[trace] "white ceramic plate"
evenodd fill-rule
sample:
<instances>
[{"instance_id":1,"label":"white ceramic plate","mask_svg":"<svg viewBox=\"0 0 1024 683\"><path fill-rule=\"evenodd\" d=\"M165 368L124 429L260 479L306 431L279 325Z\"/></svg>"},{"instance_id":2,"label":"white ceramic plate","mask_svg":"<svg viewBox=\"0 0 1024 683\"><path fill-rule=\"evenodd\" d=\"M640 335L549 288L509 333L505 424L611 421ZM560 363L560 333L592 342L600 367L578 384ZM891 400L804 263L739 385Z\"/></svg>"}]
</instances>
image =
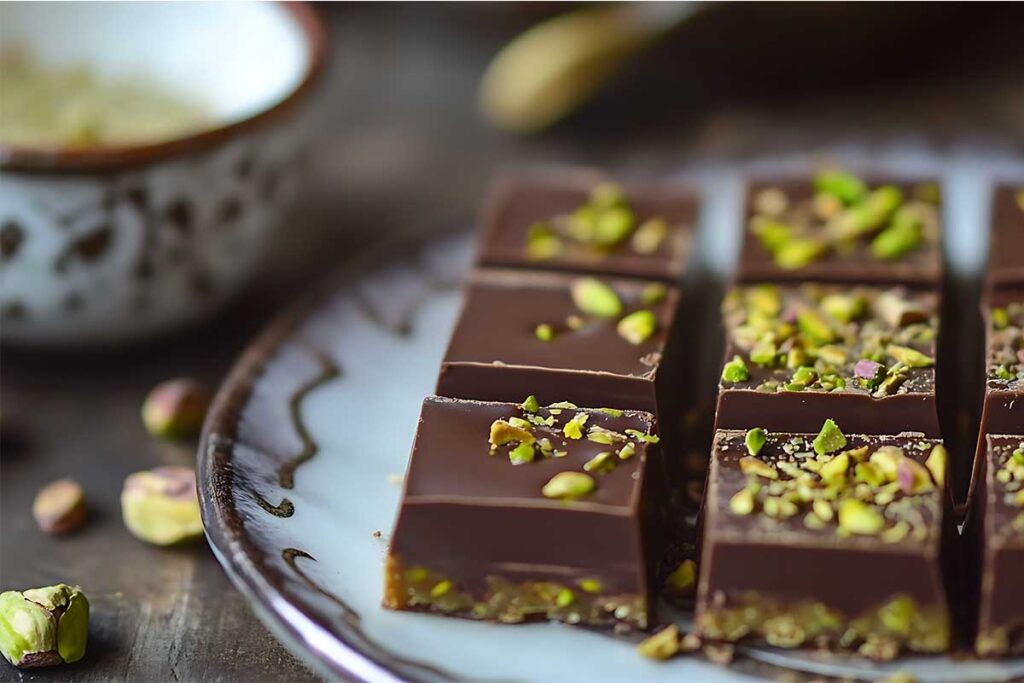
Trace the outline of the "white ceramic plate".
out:
<instances>
[{"instance_id":1,"label":"white ceramic plate","mask_svg":"<svg viewBox=\"0 0 1024 683\"><path fill-rule=\"evenodd\" d=\"M604 681L734 681L750 675L778 677L784 669L809 675L875 680L897 671L911 671L922 681L1002 681L1024 676L1024 662L955 662L948 658L904 659L881 666L856 657L842 658L771 649L744 649L731 669L685 656L662 664L646 661L634 652L635 641L555 624L504 626L381 609L383 558L401 492L394 480L404 472L422 398L430 393L457 309L459 276L468 265L470 235L464 234L402 248L390 247L278 320L245 354L220 393L209 420L200 455L200 493L208 536L215 553L265 623L300 655L328 676L369 680ZM716 172L695 179L707 188L699 252L712 273L723 274L737 238L731 229L740 181L733 172ZM972 174L947 185L947 205L961 227L949 236L976 251L966 256L967 267L977 267L985 248L981 238L983 183Z\"/></svg>"}]
</instances>

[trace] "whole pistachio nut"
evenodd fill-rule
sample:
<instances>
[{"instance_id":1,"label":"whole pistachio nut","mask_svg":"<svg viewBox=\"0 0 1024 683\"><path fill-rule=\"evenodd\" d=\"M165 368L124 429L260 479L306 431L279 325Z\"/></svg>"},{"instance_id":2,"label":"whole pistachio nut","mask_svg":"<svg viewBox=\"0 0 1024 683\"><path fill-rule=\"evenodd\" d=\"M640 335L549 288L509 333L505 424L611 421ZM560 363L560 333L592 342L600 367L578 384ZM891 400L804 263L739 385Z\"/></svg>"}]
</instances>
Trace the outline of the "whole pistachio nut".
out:
<instances>
[{"instance_id":1,"label":"whole pistachio nut","mask_svg":"<svg viewBox=\"0 0 1024 683\"><path fill-rule=\"evenodd\" d=\"M78 661L85 655L88 632L89 602L79 588L59 584L54 586L22 591L7 591L0 594L0 652L13 665L20 668L42 667Z\"/></svg>"},{"instance_id":2,"label":"whole pistachio nut","mask_svg":"<svg viewBox=\"0 0 1024 683\"><path fill-rule=\"evenodd\" d=\"M183 378L165 381L153 388L147 397L142 409L142 418L147 431L153 436L169 439L184 439L196 436L200 430L210 403L210 394L203 386L191 379Z\"/></svg>"},{"instance_id":3,"label":"whole pistachio nut","mask_svg":"<svg viewBox=\"0 0 1024 683\"><path fill-rule=\"evenodd\" d=\"M86 520L87 512L82 487L72 479L66 478L49 483L38 492L34 500L32 511L38 526L45 533L59 535L71 533L81 527Z\"/></svg>"},{"instance_id":4,"label":"whole pistachio nut","mask_svg":"<svg viewBox=\"0 0 1024 683\"><path fill-rule=\"evenodd\" d=\"M125 525L139 539L157 545L168 545L200 538L203 532L197 495L195 474L192 469L183 467L161 467L151 470L134 473L126 478L121 496L122 514Z\"/></svg>"}]
</instances>

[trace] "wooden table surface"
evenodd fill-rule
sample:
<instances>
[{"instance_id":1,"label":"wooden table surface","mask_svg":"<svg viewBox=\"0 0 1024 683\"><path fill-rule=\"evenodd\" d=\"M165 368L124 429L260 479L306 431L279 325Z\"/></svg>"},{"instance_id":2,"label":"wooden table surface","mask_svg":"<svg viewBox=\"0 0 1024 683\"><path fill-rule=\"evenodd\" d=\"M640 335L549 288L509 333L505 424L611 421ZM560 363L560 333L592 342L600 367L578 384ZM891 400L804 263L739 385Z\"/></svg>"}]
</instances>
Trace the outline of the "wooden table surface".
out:
<instances>
[{"instance_id":1,"label":"wooden table surface","mask_svg":"<svg viewBox=\"0 0 1024 683\"><path fill-rule=\"evenodd\" d=\"M0 450L0 589L19 589L61 582L82 584L93 604L89 648L85 659L71 667L22 672L0 664L0 680L301 681L317 678L262 627L204 544L169 550L143 545L128 534L120 519L118 498L124 475L160 464L191 464L193 447L162 444L146 436L139 419L140 404L152 384L172 376L193 375L215 386L250 339L282 305L380 234L470 222L487 176L507 162L584 162L656 170L699 161L727 162L765 153L830 149L836 144L873 144L908 139L938 148L957 143L1024 146L1024 46L1018 35L1020 8L886 9L887 16L846 9L730 7L714 9L678 31L628 69L597 106L543 136L522 140L502 136L482 126L474 111L474 89L484 64L502 43L545 11L517 3L501 7L332 6L323 13L333 29L333 62L319 95L314 181L284 226L270 266L244 295L217 319L164 339L130 347L60 353L3 348L3 439ZM29 512L37 487L63 475L79 480L89 496L90 521L79 534L56 540L37 531Z\"/></svg>"}]
</instances>

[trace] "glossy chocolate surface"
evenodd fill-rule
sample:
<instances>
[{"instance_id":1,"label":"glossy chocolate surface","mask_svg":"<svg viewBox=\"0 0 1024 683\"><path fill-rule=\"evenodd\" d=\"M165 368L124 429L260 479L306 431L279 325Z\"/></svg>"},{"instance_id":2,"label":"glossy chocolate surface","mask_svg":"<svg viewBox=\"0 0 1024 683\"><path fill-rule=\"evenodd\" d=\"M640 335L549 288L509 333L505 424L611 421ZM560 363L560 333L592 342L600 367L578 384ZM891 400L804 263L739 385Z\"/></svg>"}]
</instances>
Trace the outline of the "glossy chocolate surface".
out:
<instances>
[{"instance_id":1,"label":"glossy chocolate surface","mask_svg":"<svg viewBox=\"0 0 1024 683\"><path fill-rule=\"evenodd\" d=\"M481 220L481 234L477 260L480 265L561 270L617 276L627 276L677 281L683 274L696 224L698 206L696 194L685 186L661 182L625 182L618 184L635 219L633 228L615 243L601 247L567 237L569 216L588 200L592 189L612 180L596 170L568 168L512 172L505 172L494 184L486 201ZM539 224L547 225L558 237L554 252L538 253L531 248L531 231ZM667 229L663 238L645 245L636 236L641 225L649 219L662 219Z\"/></svg>"},{"instance_id":2,"label":"glossy chocolate surface","mask_svg":"<svg viewBox=\"0 0 1024 683\"><path fill-rule=\"evenodd\" d=\"M1024 488L1024 435L989 435L986 440L983 483L977 499L981 531L979 561L979 648L986 654L1024 653L1024 593L1020 585L1021 572L1024 565L1024 499L1021 493ZM1000 645L1004 637L1006 650L1002 652L984 652L994 645ZM993 634L1001 631L1003 636L993 639Z\"/></svg>"},{"instance_id":3,"label":"glossy chocolate surface","mask_svg":"<svg viewBox=\"0 0 1024 683\"><path fill-rule=\"evenodd\" d=\"M674 287L668 287L663 299L651 305L644 304L644 292L651 283L629 280L603 280L616 291L623 304L622 314L611 318L591 317L578 309L570 292L578 277L560 274L505 270L476 271L467 285L463 307L442 365L436 393L444 396L480 400L521 401L527 395L535 394L542 404L568 400L581 405L602 406L607 405L656 412L655 382L663 372L663 359L673 334L680 295ZM650 337L636 345L619 334L617 325L622 316L642 309L653 311L658 325ZM546 342L537 337L536 328L543 323L553 326L554 337ZM583 326L572 330L565 322L570 316L580 316Z\"/></svg>"},{"instance_id":4,"label":"glossy chocolate surface","mask_svg":"<svg viewBox=\"0 0 1024 683\"><path fill-rule=\"evenodd\" d=\"M888 221L857 239L838 242L830 238L827 227L832 215L815 206L816 194L813 177L780 176L776 178L760 177L749 183L745 200L742 248L737 270L737 281L744 283L767 281L784 282L809 281L845 283L850 282L937 287L942 282L941 217L933 195L937 190L933 181L879 176L866 177L867 186L872 190L884 185L893 185L902 191L904 205L912 204L925 218L922 244L897 258L883 259L872 254L871 243ZM782 267L754 230L758 217L767 217L791 227L799 236L828 242L828 249L802 267Z\"/></svg>"},{"instance_id":5,"label":"glossy chocolate surface","mask_svg":"<svg viewBox=\"0 0 1024 683\"><path fill-rule=\"evenodd\" d=\"M919 606L934 605L944 608L945 598L939 557L945 531L945 488L923 464L940 441L913 434L890 436L846 435L846 444L833 453L848 453L849 466L838 480L845 482L833 499L824 491L829 487L808 463L830 461L817 457L812 446L815 434L771 433L755 458L775 473L768 479L743 466L750 456L742 429L716 432L705 503L704 548L698 595L698 612L741 602L748 593L783 604L820 603L852 617L899 594L910 596ZM853 472L861 461L877 464L871 455L881 447L896 447L913 465L899 464L898 471L913 472L897 482L866 484ZM869 533L851 532L844 525L843 500L854 498L879 515L879 526ZM822 518L813 504L797 498L789 511L770 510L768 501L786 499L797 488L793 475L800 474L815 499L824 499L830 514ZM744 491L754 492L750 509L739 508L734 499ZM858 493L859 486L867 487L867 493ZM868 452L856 454L864 446Z\"/></svg>"},{"instance_id":6,"label":"glossy chocolate surface","mask_svg":"<svg viewBox=\"0 0 1024 683\"><path fill-rule=\"evenodd\" d=\"M931 436L940 436L935 396L936 377L934 364L938 326L938 298L935 294L915 292L902 287L845 287L816 285L778 286L760 284L736 287L727 294L723 307L727 338L723 368L739 356L749 377L742 381L720 380L716 423L719 429L739 429L757 425L773 431L809 431L818 429L825 419L834 418L852 432L892 434L917 430ZM892 355L912 352L920 367L909 366ZM809 382L793 382L797 379L813 379ZM898 376L886 383L890 373Z\"/></svg>"},{"instance_id":7,"label":"glossy chocolate surface","mask_svg":"<svg viewBox=\"0 0 1024 683\"><path fill-rule=\"evenodd\" d=\"M563 434L563 425L580 412L588 416L583 432L598 427L622 434L629 428L646 434L653 429L653 415L630 411L615 416L599 410L563 409L558 416L541 407L536 414L540 418L554 417L554 425L533 427L536 439L548 438L556 450L566 452L560 457L543 457L539 451L533 461L512 465L506 445L491 453L488 435L495 420L526 416L518 404L464 401L431 396L424 401L401 508L389 551L406 566L423 566L446 575L459 586L479 590L487 576L500 576L508 580L545 580L567 582L595 576L609 591L647 595L654 559L651 550L657 542L651 526L657 501L649 499L665 483L658 446L630 437L636 453L625 460L614 456L614 466L604 474L590 471L596 487L592 493L573 500L551 499L542 494L545 484L560 472L584 472L584 465L600 453L614 451L623 444L606 445L586 438L568 439Z\"/></svg>"},{"instance_id":8,"label":"glossy chocolate surface","mask_svg":"<svg viewBox=\"0 0 1024 683\"><path fill-rule=\"evenodd\" d=\"M993 199L992 229L989 249L988 282L991 287L1011 287L1024 288L1024 185L1018 186L1003 185L996 188Z\"/></svg>"}]
</instances>

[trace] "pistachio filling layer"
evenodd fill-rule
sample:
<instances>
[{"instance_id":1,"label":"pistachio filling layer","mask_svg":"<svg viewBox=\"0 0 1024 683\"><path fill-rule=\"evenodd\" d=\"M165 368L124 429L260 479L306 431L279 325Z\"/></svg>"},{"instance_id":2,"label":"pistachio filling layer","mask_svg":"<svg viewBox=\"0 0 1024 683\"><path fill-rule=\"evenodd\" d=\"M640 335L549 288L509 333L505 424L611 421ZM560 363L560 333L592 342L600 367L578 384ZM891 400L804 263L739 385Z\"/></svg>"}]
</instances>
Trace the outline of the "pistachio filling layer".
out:
<instances>
[{"instance_id":1,"label":"pistachio filling layer","mask_svg":"<svg viewBox=\"0 0 1024 683\"><path fill-rule=\"evenodd\" d=\"M763 284L731 289L722 306L731 343L741 352L726 363L721 378L723 385L751 383L754 368L759 368L753 389L768 392L799 391L831 392L844 390L865 392L877 398L912 391L929 391L933 384L933 353L938 318L922 300L899 288L884 290L865 288L842 289L809 285L792 288Z\"/></svg>"},{"instance_id":2,"label":"pistachio filling layer","mask_svg":"<svg viewBox=\"0 0 1024 683\"><path fill-rule=\"evenodd\" d=\"M556 620L571 624L643 629L647 627L647 601L644 596L608 593L599 577L582 577L569 584L550 581L520 581L494 575L487 576L482 581L485 587L481 590L471 590L442 573L420 566L404 567L398 559L392 556L387 559L384 605L393 609L426 610L475 619L514 623L535 620Z\"/></svg>"},{"instance_id":3,"label":"pistachio filling layer","mask_svg":"<svg viewBox=\"0 0 1024 683\"><path fill-rule=\"evenodd\" d=\"M919 605L909 596L897 595L864 610L854 617L850 617L822 602L810 601L787 603L753 592L747 592L735 597L730 595L727 606L709 608L698 615L697 626L700 635L707 638L735 641L749 637L759 638L776 647L791 648L806 646L849 649L856 647L860 654L880 660L893 659L903 648L918 652L940 652L948 649L950 640L949 615L943 606ZM726 603L723 595L715 602Z\"/></svg>"},{"instance_id":4,"label":"pistachio filling layer","mask_svg":"<svg viewBox=\"0 0 1024 683\"><path fill-rule=\"evenodd\" d=\"M768 252L777 266L787 270L795 270L832 255L840 257L864 249L874 259L887 261L900 259L928 245L936 244L938 238L940 189L935 183L923 183L914 188L912 197L905 197L901 189L891 184L871 188L859 177L841 170L824 170L814 177L815 194L811 199L797 200L778 188L764 188L753 197L753 212L748 227Z\"/></svg>"}]
</instances>

